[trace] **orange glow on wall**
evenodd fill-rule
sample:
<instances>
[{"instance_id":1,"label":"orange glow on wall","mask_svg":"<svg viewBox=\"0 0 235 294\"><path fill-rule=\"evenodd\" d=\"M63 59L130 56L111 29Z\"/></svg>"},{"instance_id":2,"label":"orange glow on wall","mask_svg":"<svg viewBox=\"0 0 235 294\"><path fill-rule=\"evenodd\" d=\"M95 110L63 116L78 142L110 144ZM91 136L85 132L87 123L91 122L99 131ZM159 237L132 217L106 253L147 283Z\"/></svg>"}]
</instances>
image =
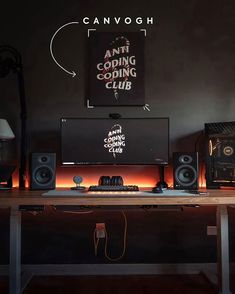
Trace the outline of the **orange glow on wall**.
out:
<instances>
[{"instance_id":1,"label":"orange glow on wall","mask_svg":"<svg viewBox=\"0 0 235 294\"><path fill-rule=\"evenodd\" d=\"M82 185L87 187L91 185L97 185L99 180L100 176L104 175L111 176L115 176L119 175L123 177L124 183L126 185L137 185L140 187L154 187L159 180L159 174L158 167L154 166L91 166L87 167L72 167L74 168L66 167L57 167L56 178L56 187L71 187L75 185L73 182L73 177L76 175L82 176L83 180ZM165 179L169 186L172 186L173 180L172 182L171 169L168 167L166 167L165 175ZM13 187L18 187L19 185L18 173L16 170L13 176ZM29 185L29 176L26 182L26 187L30 186Z\"/></svg>"},{"instance_id":2,"label":"orange glow on wall","mask_svg":"<svg viewBox=\"0 0 235 294\"><path fill-rule=\"evenodd\" d=\"M204 164L201 164L199 170L199 187L204 188L206 188L206 184L205 173L206 169Z\"/></svg>"},{"instance_id":3,"label":"orange glow on wall","mask_svg":"<svg viewBox=\"0 0 235 294\"><path fill-rule=\"evenodd\" d=\"M81 185L87 186L93 185L97 185L100 177L104 175L109 176L115 176L119 175L122 176L125 185L137 185L140 187L151 187L155 186L158 180L158 168L154 167L138 166L120 166L116 167L96 166L98 167L68 168L59 168L57 171L57 187L71 187L75 185L73 182L73 176L78 175L83 177L83 182Z\"/></svg>"},{"instance_id":4,"label":"orange glow on wall","mask_svg":"<svg viewBox=\"0 0 235 294\"><path fill-rule=\"evenodd\" d=\"M57 167L56 182L56 187L71 187L75 185L73 182L73 178L76 174L83 177L83 182L81 185L88 187L91 185L97 185L99 179L101 175L113 176L122 175L125 185L137 185L140 187L154 187L159 180L159 171L157 166L91 166L87 167ZM165 180L170 188L173 188L173 171L171 166L167 166L165 169ZM203 164L200 168L199 177L199 188L206 188L205 171L205 167ZM13 186L18 188L18 173L16 170L13 176ZM29 185L29 178L27 178L26 187L30 186Z\"/></svg>"}]
</instances>

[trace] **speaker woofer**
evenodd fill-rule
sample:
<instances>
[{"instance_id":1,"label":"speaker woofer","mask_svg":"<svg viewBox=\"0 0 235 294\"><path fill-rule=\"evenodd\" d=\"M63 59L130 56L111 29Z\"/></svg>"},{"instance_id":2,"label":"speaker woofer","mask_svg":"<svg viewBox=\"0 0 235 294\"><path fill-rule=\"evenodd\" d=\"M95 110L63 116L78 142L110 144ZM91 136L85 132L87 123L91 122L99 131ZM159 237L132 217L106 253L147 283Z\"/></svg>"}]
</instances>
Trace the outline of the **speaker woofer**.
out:
<instances>
[{"instance_id":1,"label":"speaker woofer","mask_svg":"<svg viewBox=\"0 0 235 294\"><path fill-rule=\"evenodd\" d=\"M34 176L35 180L38 185L42 185L49 184L53 179L53 171L47 166L42 166L38 168L34 171Z\"/></svg>"},{"instance_id":2,"label":"speaker woofer","mask_svg":"<svg viewBox=\"0 0 235 294\"><path fill-rule=\"evenodd\" d=\"M182 165L177 168L175 172L175 177L179 183L180 184L183 186L190 186L194 184L196 182L197 178L197 173L193 166L187 165Z\"/></svg>"}]
</instances>

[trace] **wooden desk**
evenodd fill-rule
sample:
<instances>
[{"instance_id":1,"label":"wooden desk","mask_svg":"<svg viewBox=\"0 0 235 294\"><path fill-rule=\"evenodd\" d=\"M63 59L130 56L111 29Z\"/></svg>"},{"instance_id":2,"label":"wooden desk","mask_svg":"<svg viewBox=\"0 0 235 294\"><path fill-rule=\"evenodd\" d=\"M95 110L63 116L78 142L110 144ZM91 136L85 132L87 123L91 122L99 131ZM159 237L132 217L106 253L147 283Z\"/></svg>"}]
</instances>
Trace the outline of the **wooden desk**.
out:
<instances>
[{"instance_id":1,"label":"wooden desk","mask_svg":"<svg viewBox=\"0 0 235 294\"><path fill-rule=\"evenodd\" d=\"M230 205L235 205L235 190L208 190L209 195L203 196L184 194L186 196L179 196L175 193L171 191L170 195L166 191L162 194L155 194L148 192L144 189L139 192L79 192L76 197L66 196L66 193L60 192L60 196L44 197L42 195L43 191L13 190L0 192L0 206L10 207L10 279L9 294L20 294L23 276L21 279L21 213L19 210L19 205L62 205L103 206L124 206L161 205L191 205L195 204L202 205L212 205L217 206L217 229L218 283L221 294L230 294L229 279L229 254L228 219L227 207Z\"/></svg>"}]
</instances>

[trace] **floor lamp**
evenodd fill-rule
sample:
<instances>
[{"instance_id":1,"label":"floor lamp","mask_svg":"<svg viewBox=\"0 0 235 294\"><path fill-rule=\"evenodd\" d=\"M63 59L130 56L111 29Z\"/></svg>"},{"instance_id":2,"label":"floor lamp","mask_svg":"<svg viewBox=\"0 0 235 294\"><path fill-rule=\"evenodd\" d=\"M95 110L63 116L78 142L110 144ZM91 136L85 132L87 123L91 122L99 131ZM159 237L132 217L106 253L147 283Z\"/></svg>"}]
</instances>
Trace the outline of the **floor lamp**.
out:
<instances>
[{"instance_id":1,"label":"floor lamp","mask_svg":"<svg viewBox=\"0 0 235 294\"><path fill-rule=\"evenodd\" d=\"M15 136L11 128L8 123L6 119L0 119L0 190L11 189L12 187L12 174L15 168L15 166L6 163L5 161L4 154L4 150L3 146L4 142L11 140L15 138ZM3 183L6 182L6 184Z\"/></svg>"},{"instance_id":2,"label":"floor lamp","mask_svg":"<svg viewBox=\"0 0 235 294\"><path fill-rule=\"evenodd\" d=\"M27 114L25 94L24 79L23 72L22 59L20 54L15 48L5 45L7 46L0 46L0 78L5 78L8 74L12 73L16 74L18 82L18 86L21 110L20 114L21 122L21 136L20 153L19 176L19 188L25 188L26 174L26 168L27 146Z\"/></svg>"}]
</instances>

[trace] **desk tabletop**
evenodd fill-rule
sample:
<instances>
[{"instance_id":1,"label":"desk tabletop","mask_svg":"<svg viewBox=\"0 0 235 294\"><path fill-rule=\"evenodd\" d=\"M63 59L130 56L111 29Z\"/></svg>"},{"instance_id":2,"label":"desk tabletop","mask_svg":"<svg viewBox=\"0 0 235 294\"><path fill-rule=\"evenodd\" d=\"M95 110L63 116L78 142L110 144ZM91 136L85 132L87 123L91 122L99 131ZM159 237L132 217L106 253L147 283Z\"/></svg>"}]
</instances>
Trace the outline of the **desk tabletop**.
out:
<instances>
[{"instance_id":1,"label":"desk tabletop","mask_svg":"<svg viewBox=\"0 0 235 294\"><path fill-rule=\"evenodd\" d=\"M48 191L35 191L14 189L6 191L0 191L0 206L9 207L17 205L92 205L111 205L115 206L130 205L192 205L196 204L201 205L235 205L235 189L205 190L202 191L208 192L207 195L194 195L186 192L183 194L173 190L169 192L165 191L161 194L155 194L150 192L150 188L141 188L141 191L137 192L77 192L77 194L72 196L68 193L69 189L59 189L60 193L52 196L43 196L41 195Z\"/></svg>"}]
</instances>

